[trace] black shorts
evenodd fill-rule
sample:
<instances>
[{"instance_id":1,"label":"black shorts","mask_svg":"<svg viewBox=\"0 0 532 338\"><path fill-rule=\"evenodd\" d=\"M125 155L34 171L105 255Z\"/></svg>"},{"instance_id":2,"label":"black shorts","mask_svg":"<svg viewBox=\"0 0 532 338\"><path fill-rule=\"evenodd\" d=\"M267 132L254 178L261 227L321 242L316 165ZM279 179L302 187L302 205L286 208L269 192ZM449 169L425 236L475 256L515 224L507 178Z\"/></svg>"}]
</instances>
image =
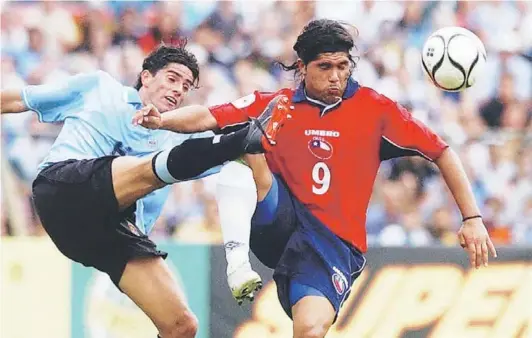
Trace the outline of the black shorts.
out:
<instances>
[{"instance_id":1,"label":"black shorts","mask_svg":"<svg viewBox=\"0 0 532 338\"><path fill-rule=\"evenodd\" d=\"M115 156L110 156L88 160L69 160L56 163L41 171L33 183L33 197L36 209L44 228L60 251L69 258L86 266L93 267L108 274L117 287L128 260L137 258L150 257L161 257L166 258L167 254L157 249L155 244L134 225L134 206L120 213L112 184L111 164Z\"/></svg>"}]
</instances>

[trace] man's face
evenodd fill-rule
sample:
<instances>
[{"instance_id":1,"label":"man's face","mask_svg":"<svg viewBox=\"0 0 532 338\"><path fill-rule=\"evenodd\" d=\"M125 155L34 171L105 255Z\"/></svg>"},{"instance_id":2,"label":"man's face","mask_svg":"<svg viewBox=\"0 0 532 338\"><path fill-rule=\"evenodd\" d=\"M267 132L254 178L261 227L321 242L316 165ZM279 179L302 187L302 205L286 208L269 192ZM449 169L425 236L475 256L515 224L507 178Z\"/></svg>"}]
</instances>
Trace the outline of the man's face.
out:
<instances>
[{"instance_id":1,"label":"man's face","mask_svg":"<svg viewBox=\"0 0 532 338\"><path fill-rule=\"evenodd\" d=\"M178 108L183 101L185 96L193 86L193 75L190 69L182 64L174 63L170 63L159 71L154 75L145 69L141 75L142 82L145 93L144 104L153 104L161 113Z\"/></svg>"},{"instance_id":2,"label":"man's face","mask_svg":"<svg viewBox=\"0 0 532 338\"><path fill-rule=\"evenodd\" d=\"M317 58L306 65L301 64L300 70L304 76L306 94L313 98L319 100L327 104L332 104L338 101L342 96L346 88L351 72L351 63L346 52L336 52L332 53L325 53L319 54Z\"/></svg>"}]
</instances>

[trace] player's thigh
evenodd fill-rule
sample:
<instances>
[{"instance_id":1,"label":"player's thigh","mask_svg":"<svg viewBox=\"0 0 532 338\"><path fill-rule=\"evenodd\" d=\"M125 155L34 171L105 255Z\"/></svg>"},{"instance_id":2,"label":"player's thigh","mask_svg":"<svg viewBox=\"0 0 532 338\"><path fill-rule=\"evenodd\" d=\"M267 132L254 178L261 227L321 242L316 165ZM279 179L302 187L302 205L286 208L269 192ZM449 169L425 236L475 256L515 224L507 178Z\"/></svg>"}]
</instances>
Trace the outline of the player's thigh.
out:
<instances>
[{"instance_id":1,"label":"player's thigh","mask_svg":"<svg viewBox=\"0 0 532 338\"><path fill-rule=\"evenodd\" d=\"M284 183L279 177L274 175L272 187L263 201L259 202L252 219L252 223L250 241L250 247L253 252L262 263L271 268L275 268L292 234L295 230L297 226L297 219L292 196Z\"/></svg>"},{"instance_id":2,"label":"player's thigh","mask_svg":"<svg viewBox=\"0 0 532 338\"><path fill-rule=\"evenodd\" d=\"M107 235L106 223L114 214L118 219L118 214L110 180L110 164L112 157L88 160L70 160L56 163L41 171L33 183L32 191L34 204L38 215L44 228L61 252L69 258L86 265L92 265L89 258L92 246L104 241L108 243L111 237Z\"/></svg>"},{"instance_id":3,"label":"player's thigh","mask_svg":"<svg viewBox=\"0 0 532 338\"><path fill-rule=\"evenodd\" d=\"M67 257L86 266L93 267L109 275L112 281L117 285L128 262L136 258L155 257L166 257L166 253L158 250L155 244L130 221L134 216L134 208L119 212L112 185L111 168L114 157L104 157L90 160L70 160L57 163L41 171L33 183L33 198L37 212L45 230L61 252Z\"/></svg>"},{"instance_id":4,"label":"player's thigh","mask_svg":"<svg viewBox=\"0 0 532 338\"><path fill-rule=\"evenodd\" d=\"M187 304L183 291L179 287L172 273L164 260L160 257L150 257L148 258L141 258L129 261L126 266L119 283L120 289L134 301L146 314L153 322L162 334L174 331L176 326L189 326L197 325L197 320Z\"/></svg>"},{"instance_id":5,"label":"player's thigh","mask_svg":"<svg viewBox=\"0 0 532 338\"><path fill-rule=\"evenodd\" d=\"M112 182L115 195L120 210L124 209L136 202L139 199L159 188L163 187L164 183L157 179L152 169L151 157L145 158L139 158L128 156L114 158L112 165Z\"/></svg>"},{"instance_id":6,"label":"player's thigh","mask_svg":"<svg viewBox=\"0 0 532 338\"><path fill-rule=\"evenodd\" d=\"M300 299L293 305L292 310L294 334L294 338L320 338L325 337L325 335L333 323L336 316L336 312L330 302L326 297L317 295L308 295Z\"/></svg>"},{"instance_id":7,"label":"player's thigh","mask_svg":"<svg viewBox=\"0 0 532 338\"><path fill-rule=\"evenodd\" d=\"M256 154L254 155L248 154L243 156L243 159L247 165L251 168L253 174L253 178L256 184L258 201L263 201L269 191L271 187L273 182L273 178L272 173L269 167L265 157L263 154Z\"/></svg>"},{"instance_id":8,"label":"player's thigh","mask_svg":"<svg viewBox=\"0 0 532 338\"><path fill-rule=\"evenodd\" d=\"M323 225L314 224L308 215L299 215L300 224L292 235L276 268L274 274L279 300L283 308L289 317L293 318L292 309L300 297L294 296L293 284L303 285L320 292L320 296L328 300L336 315L350 294L351 287L365 266L365 259L362 254L342 240Z\"/></svg>"}]
</instances>

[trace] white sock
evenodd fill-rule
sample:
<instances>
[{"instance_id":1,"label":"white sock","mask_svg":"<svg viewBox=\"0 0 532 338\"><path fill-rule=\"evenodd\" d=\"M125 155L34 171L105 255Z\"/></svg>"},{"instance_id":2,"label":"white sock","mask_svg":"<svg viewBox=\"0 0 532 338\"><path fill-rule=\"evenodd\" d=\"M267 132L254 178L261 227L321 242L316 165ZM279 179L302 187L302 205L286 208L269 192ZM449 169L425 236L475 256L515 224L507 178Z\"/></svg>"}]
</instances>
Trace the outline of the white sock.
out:
<instances>
[{"instance_id":1,"label":"white sock","mask_svg":"<svg viewBox=\"0 0 532 338\"><path fill-rule=\"evenodd\" d=\"M251 224L251 220L255 210L257 202L257 192L251 169L247 165L234 161L224 165L219 174L216 196L221 227L228 266L228 270L232 267L236 268L241 265L249 262L249 248Z\"/></svg>"}]
</instances>

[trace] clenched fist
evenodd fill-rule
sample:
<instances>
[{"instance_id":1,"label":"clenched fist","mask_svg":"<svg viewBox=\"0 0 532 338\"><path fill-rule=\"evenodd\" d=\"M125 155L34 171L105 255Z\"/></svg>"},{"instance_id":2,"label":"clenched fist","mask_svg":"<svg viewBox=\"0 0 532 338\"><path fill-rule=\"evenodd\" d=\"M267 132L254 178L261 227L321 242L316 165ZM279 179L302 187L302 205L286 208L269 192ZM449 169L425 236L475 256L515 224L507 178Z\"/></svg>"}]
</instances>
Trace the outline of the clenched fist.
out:
<instances>
[{"instance_id":1,"label":"clenched fist","mask_svg":"<svg viewBox=\"0 0 532 338\"><path fill-rule=\"evenodd\" d=\"M148 105L142 108L136 112L131 122L135 125L140 125L146 128L151 129L160 129L162 126L162 118L160 113L156 107L152 104L148 104Z\"/></svg>"}]
</instances>

